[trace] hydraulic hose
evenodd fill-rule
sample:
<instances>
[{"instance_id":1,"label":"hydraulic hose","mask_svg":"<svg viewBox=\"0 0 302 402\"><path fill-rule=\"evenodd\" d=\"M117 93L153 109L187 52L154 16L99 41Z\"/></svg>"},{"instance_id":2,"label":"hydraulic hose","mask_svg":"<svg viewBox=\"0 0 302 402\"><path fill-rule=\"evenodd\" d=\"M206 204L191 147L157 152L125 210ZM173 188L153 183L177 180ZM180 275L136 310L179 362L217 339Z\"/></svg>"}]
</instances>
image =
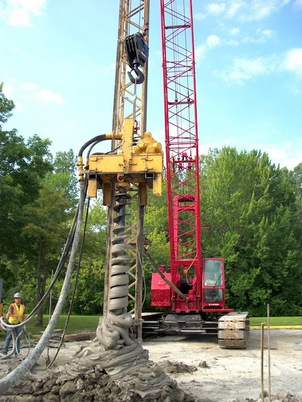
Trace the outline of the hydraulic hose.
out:
<instances>
[{"instance_id":1,"label":"hydraulic hose","mask_svg":"<svg viewBox=\"0 0 302 402\"><path fill-rule=\"evenodd\" d=\"M0 325L6 332L10 332L10 335L13 343L12 350L5 355L6 356L1 357L1 360L5 360L12 356L13 354L18 355L17 344L18 340L21 336L23 332L23 327L20 332L16 337L13 330L16 328L16 325L11 325L6 323L3 319L3 317L1 317L0 320Z\"/></svg>"},{"instance_id":2,"label":"hydraulic hose","mask_svg":"<svg viewBox=\"0 0 302 402\"><path fill-rule=\"evenodd\" d=\"M100 135L96 136L91 139L84 144L80 149L78 153L78 156L82 156L85 149L90 145L94 143L103 141L107 139L108 139L105 133Z\"/></svg>"},{"instance_id":3,"label":"hydraulic hose","mask_svg":"<svg viewBox=\"0 0 302 402\"><path fill-rule=\"evenodd\" d=\"M72 292L68 311L67 316L60 341L58 347L57 347L55 355L51 361L47 364L47 368L50 368L56 359L64 341L65 334L67 329L72 309L78 282L79 275L82 258L84 245L85 241L86 227L87 227L88 215L90 202L90 198L88 198L88 203L86 213L85 221L83 231L83 236L80 248L79 255L79 259L77 268L75 281Z\"/></svg>"},{"instance_id":4,"label":"hydraulic hose","mask_svg":"<svg viewBox=\"0 0 302 402\"><path fill-rule=\"evenodd\" d=\"M85 198L85 183L80 183L80 196L78 212L78 217L72 246L68 265L64 281L58 301L53 314L45 331L34 349L20 364L20 365L13 370L5 377L0 380L0 395L11 386L21 379L35 364L45 348L49 340L52 335L60 315L69 291L71 278L75 262L78 247L80 239L81 226L83 217L84 204Z\"/></svg>"}]
</instances>

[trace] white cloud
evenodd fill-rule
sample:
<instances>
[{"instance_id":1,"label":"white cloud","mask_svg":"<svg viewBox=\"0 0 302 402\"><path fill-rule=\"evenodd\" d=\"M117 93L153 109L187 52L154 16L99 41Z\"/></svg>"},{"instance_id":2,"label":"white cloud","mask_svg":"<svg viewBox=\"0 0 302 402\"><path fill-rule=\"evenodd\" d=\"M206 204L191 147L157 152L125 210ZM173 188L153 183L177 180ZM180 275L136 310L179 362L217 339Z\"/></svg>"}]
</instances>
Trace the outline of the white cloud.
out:
<instances>
[{"instance_id":1,"label":"white cloud","mask_svg":"<svg viewBox=\"0 0 302 402\"><path fill-rule=\"evenodd\" d=\"M239 28L235 28L235 27L231 29L230 28L230 33L232 36L236 36L235 35L239 34L240 31Z\"/></svg>"},{"instance_id":2,"label":"white cloud","mask_svg":"<svg viewBox=\"0 0 302 402\"><path fill-rule=\"evenodd\" d=\"M235 60L234 66L235 70L241 71L244 72L249 75L256 75L265 73L268 69L267 62L265 59L261 58L249 59L240 58Z\"/></svg>"},{"instance_id":3,"label":"white cloud","mask_svg":"<svg viewBox=\"0 0 302 402\"><path fill-rule=\"evenodd\" d=\"M209 37L208 35L206 42L209 49L213 49L212 48L217 46L221 44L221 42L220 38L216 35L210 35Z\"/></svg>"},{"instance_id":4,"label":"white cloud","mask_svg":"<svg viewBox=\"0 0 302 402\"><path fill-rule=\"evenodd\" d=\"M9 18L9 24L15 26L27 26L27 27L31 26L29 13L24 9L19 8L21 9L15 9L11 11Z\"/></svg>"},{"instance_id":5,"label":"white cloud","mask_svg":"<svg viewBox=\"0 0 302 402\"><path fill-rule=\"evenodd\" d=\"M284 141L279 144L266 144L260 145L260 149L264 150L269 156L272 162L276 164L276 165L280 164L280 167L286 167L291 170L295 167L302 162L302 157L301 146L296 142L294 143L290 141Z\"/></svg>"},{"instance_id":6,"label":"white cloud","mask_svg":"<svg viewBox=\"0 0 302 402\"><path fill-rule=\"evenodd\" d=\"M248 36L244 37L243 36L242 43L265 43L274 36L274 31L269 29L259 29L261 28L257 29L255 36Z\"/></svg>"},{"instance_id":7,"label":"white cloud","mask_svg":"<svg viewBox=\"0 0 302 402\"><path fill-rule=\"evenodd\" d=\"M232 47L237 46L241 43L237 40L231 39L227 40L225 40L224 43L229 46L234 46Z\"/></svg>"},{"instance_id":8,"label":"white cloud","mask_svg":"<svg viewBox=\"0 0 302 402\"><path fill-rule=\"evenodd\" d=\"M294 73L298 76L302 78L302 48L296 48L290 50L286 53L285 58L283 65L284 69Z\"/></svg>"},{"instance_id":9,"label":"white cloud","mask_svg":"<svg viewBox=\"0 0 302 402\"><path fill-rule=\"evenodd\" d=\"M14 26L18 26L31 27L31 21L33 16L38 16L42 14L42 11L47 0L7 0L2 10L2 15L4 15L6 19L8 24Z\"/></svg>"},{"instance_id":10,"label":"white cloud","mask_svg":"<svg viewBox=\"0 0 302 402\"><path fill-rule=\"evenodd\" d=\"M208 13L213 14L221 14L225 11L226 5L225 3L210 3L207 7L207 9Z\"/></svg>"},{"instance_id":11,"label":"white cloud","mask_svg":"<svg viewBox=\"0 0 302 402\"><path fill-rule=\"evenodd\" d=\"M267 18L276 12L280 11L283 7L292 2L292 0L253 0L249 1L242 1L242 6L243 4L242 11L243 11L239 16L242 21L246 21L261 20Z\"/></svg>"},{"instance_id":12,"label":"white cloud","mask_svg":"<svg viewBox=\"0 0 302 402\"><path fill-rule=\"evenodd\" d=\"M271 73L289 72L295 75L298 79L293 83L287 82L288 90L296 94L302 94L302 89L298 81L301 82L302 76L302 48L289 49L284 55L270 55L266 57L248 58L235 58L231 66L222 70L217 69L213 71L213 75L228 83L242 84L246 81L252 79L257 76L262 76Z\"/></svg>"},{"instance_id":13,"label":"white cloud","mask_svg":"<svg viewBox=\"0 0 302 402\"><path fill-rule=\"evenodd\" d=\"M258 0L252 2L251 7L251 12L249 16L246 15L245 18L248 19L255 20L259 20L267 17L271 15L278 7L278 2L274 1L266 0L264 1Z\"/></svg>"},{"instance_id":14,"label":"white cloud","mask_svg":"<svg viewBox=\"0 0 302 402\"><path fill-rule=\"evenodd\" d=\"M206 14L202 13L198 13L194 15L194 17L197 21L201 21L205 19L206 18Z\"/></svg>"},{"instance_id":15,"label":"white cloud","mask_svg":"<svg viewBox=\"0 0 302 402\"><path fill-rule=\"evenodd\" d=\"M233 82L238 84L242 84L245 81L259 75L263 75L276 69L273 57L265 58L260 57L254 59L238 58L234 60L232 67L228 70L216 70L212 73L226 82Z\"/></svg>"},{"instance_id":16,"label":"white cloud","mask_svg":"<svg viewBox=\"0 0 302 402\"><path fill-rule=\"evenodd\" d=\"M28 92L30 96L38 99L42 101L47 102L59 104L63 104L65 103L63 99L61 97L51 90L39 87L36 83L32 83L28 82L30 83L23 83L21 87L27 94Z\"/></svg>"},{"instance_id":17,"label":"white cloud","mask_svg":"<svg viewBox=\"0 0 302 402\"><path fill-rule=\"evenodd\" d=\"M205 45L200 45L195 47L195 57L196 61L203 59L204 56L207 50L207 46Z\"/></svg>"},{"instance_id":18,"label":"white cloud","mask_svg":"<svg viewBox=\"0 0 302 402\"><path fill-rule=\"evenodd\" d=\"M40 89L34 94L36 98L40 99L40 100L52 103L63 104L64 102L64 101L60 96L56 95L53 91L45 89Z\"/></svg>"},{"instance_id":19,"label":"white cloud","mask_svg":"<svg viewBox=\"0 0 302 402\"><path fill-rule=\"evenodd\" d=\"M264 19L268 17L274 13L279 11L285 6L292 3L295 8L302 8L302 0L234 0L229 1L219 2L213 2L207 5L206 11L206 15L202 14L204 19L207 15L222 16L228 19L238 18L241 21L247 21L260 20Z\"/></svg>"},{"instance_id":20,"label":"white cloud","mask_svg":"<svg viewBox=\"0 0 302 402\"><path fill-rule=\"evenodd\" d=\"M38 89L38 85L34 83L24 83L21 85L22 89L24 89L26 91L34 91Z\"/></svg>"},{"instance_id":21,"label":"white cloud","mask_svg":"<svg viewBox=\"0 0 302 402\"><path fill-rule=\"evenodd\" d=\"M198 61L204 58L205 54L211 49L221 44L221 40L218 36L213 34L214 35L209 35L206 40L206 43L195 47L195 55L196 61Z\"/></svg>"},{"instance_id":22,"label":"white cloud","mask_svg":"<svg viewBox=\"0 0 302 402\"><path fill-rule=\"evenodd\" d=\"M239 12L243 5L243 1L239 0L234 0L230 2L230 6L226 13L226 17L229 18L233 18Z\"/></svg>"},{"instance_id":23,"label":"white cloud","mask_svg":"<svg viewBox=\"0 0 302 402\"><path fill-rule=\"evenodd\" d=\"M258 34L263 37L270 38L274 35L274 31L273 31L269 29L263 29L259 28L257 31Z\"/></svg>"}]
</instances>

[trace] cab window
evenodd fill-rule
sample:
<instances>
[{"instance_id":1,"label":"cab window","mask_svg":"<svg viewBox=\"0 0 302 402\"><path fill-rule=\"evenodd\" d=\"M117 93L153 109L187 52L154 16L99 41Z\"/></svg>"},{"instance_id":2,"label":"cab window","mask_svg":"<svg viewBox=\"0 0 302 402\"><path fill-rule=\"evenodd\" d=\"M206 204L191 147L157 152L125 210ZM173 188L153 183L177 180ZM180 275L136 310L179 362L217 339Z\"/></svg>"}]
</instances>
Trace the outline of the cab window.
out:
<instances>
[{"instance_id":1,"label":"cab window","mask_svg":"<svg viewBox=\"0 0 302 402\"><path fill-rule=\"evenodd\" d=\"M205 260L204 275L204 285L207 286L222 286L222 261L220 260Z\"/></svg>"}]
</instances>

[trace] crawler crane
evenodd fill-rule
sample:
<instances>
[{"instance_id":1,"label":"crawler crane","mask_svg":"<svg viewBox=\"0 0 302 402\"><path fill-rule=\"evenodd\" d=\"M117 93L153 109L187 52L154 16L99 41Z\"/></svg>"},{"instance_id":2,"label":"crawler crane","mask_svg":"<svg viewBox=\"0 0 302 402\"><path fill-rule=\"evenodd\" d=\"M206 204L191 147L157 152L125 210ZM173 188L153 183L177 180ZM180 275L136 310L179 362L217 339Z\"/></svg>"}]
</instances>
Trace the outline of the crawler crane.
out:
<instances>
[{"instance_id":1,"label":"crawler crane","mask_svg":"<svg viewBox=\"0 0 302 402\"><path fill-rule=\"evenodd\" d=\"M152 275L151 296L151 306L168 309L169 313L154 320L149 315L145 322L146 329L159 332L186 333L203 333L218 334L219 343L221 347L245 348L247 343L248 326L246 313L235 313L234 310L225 306L225 287L224 262L222 258L203 258L201 247L200 197L197 107L193 19L192 0L188 0L184 2L161 0L160 4L161 22L165 129L166 178L168 215L168 228L170 248L170 266L168 272L164 266ZM218 318L209 320L209 314Z\"/></svg>"}]
</instances>

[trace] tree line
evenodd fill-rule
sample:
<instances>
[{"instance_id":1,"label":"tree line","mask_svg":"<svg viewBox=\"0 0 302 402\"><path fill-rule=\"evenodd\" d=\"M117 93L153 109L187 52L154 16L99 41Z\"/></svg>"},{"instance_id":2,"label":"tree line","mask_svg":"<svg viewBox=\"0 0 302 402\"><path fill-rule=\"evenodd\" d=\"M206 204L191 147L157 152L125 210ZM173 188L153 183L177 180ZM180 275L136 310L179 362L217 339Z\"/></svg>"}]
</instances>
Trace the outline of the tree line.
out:
<instances>
[{"instance_id":1,"label":"tree line","mask_svg":"<svg viewBox=\"0 0 302 402\"><path fill-rule=\"evenodd\" d=\"M211 228L203 231L201 246L204 257L223 257L225 261L227 286L227 305L239 311L248 311L255 316L265 314L267 302L271 307L271 315L298 315L302 313L301 295L302 291L302 254L301 250L302 230L302 162L291 171L271 163L268 154L255 150L248 152L225 147L220 150L215 149L200 157L201 203L202 226ZM41 138L36 134L26 140L16 130L6 131L3 127L12 114L14 103L5 97L2 83L0 89L0 276L3 280L3 298L5 304L9 304L15 291L21 291L29 310L35 306L47 289L58 264L77 207L78 193L75 156L72 150L58 152L55 156L50 153L50 140ZM78 271L72 281L78 283L72 309L73 314L100 314L103 296L106 249L106 233L107 213L99 199L91 205L86 226L85 243ZM157 265L169 265L169 247L167 233L167 204L165 194L158 198L150 196L145 216L145 234L150 242L149 251ZM47 313L57 300L64 272L52 291L50 299L37 314L37 325L43 325L43 313ZM146 295L145 310L150 311L150 281L153 265L145 258L144 269L146 284Z\"/></svg>"}]
</instances>

